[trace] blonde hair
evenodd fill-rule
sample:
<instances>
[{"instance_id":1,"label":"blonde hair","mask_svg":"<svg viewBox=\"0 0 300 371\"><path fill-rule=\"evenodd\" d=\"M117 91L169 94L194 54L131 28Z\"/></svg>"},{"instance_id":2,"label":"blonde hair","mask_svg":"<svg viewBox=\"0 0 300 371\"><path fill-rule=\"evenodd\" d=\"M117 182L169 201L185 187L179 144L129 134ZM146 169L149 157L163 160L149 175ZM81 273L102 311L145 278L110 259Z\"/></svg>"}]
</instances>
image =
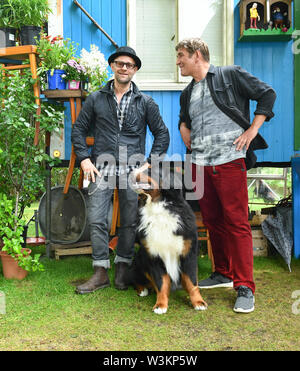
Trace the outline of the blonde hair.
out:
<instances>
[{"instance_id":1,"label":"blonde hair","mask_svg":"<svg viewBox=\"0 0 300 371\"><path fill-rule=\"evenodd\" d=\"M210 61L210 56L208 47L206 43L200 38L189 38L181 41L175 46L176 51L183 48L187 50L190 56L194 54L196 50L200 51L205 61L208 62Z\"/></svg>"}]
</instances>

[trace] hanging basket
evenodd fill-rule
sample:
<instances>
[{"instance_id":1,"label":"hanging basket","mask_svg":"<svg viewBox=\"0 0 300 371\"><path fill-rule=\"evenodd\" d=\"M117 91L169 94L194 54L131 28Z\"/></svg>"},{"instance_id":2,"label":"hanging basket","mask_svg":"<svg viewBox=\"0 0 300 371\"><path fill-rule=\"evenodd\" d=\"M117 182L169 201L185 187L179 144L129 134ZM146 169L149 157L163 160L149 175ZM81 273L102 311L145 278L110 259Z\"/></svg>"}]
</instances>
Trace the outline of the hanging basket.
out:
<instances>
[{"instance_id":1,"label":"hanging basket","mask_svg":"<svg viewBox=\"0 0 300 371\"><path fill-rule=\"evenodd\" d=\"M28 272L19 266L17 262L5 251L0 250L0 255L2 263L3 270L3 274L6 279L16 279L21 280L25 278L27 276ZM27 248L28 249L22 249L22 251L25 250L30 254L31 250Z\"/></svg>"}]
</instances>

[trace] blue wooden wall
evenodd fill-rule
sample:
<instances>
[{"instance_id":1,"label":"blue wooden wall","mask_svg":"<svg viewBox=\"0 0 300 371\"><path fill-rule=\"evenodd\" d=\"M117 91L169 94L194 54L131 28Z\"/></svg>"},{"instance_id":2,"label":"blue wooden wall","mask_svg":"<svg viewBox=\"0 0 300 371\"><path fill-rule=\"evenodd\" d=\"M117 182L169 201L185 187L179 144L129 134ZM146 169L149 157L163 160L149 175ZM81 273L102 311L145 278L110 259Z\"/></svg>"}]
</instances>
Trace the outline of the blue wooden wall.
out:
<instances>
[{"instance_id":1,"label":"blue wooden wall","mask_svg":"<svg viewBox=\"0 0 300 371\"><path fill-rule=\"evenodd\" d=\"M82 48L90 50L90 44L95 44L105 56L106 60L116 49L106 37L90 20L73 2L73 0L63 0L63 28L64 38L69 38L76 43L79 43L78 50L78 56ZM126 45L127 36L126 31L126 15L127 11L126 4L126 0L79 0L79 2L96 21L112 38L118 45ZM66 112L65 127L65 159L69 159L71 152L71 122L68 108Z\"/></svg>"},{"instance_id":2,"label":"blue wooden wall","mask_svg":"<svg viewBox=\"0 0 300 371\"><path fill-rule=\"evenodd\" d=\"M63 0L64 22L64 37L70 39L79 44L79 50L83 48L89 50L91 44L96 44L107 59L114 52L115 48L107 38L103 34L71 0ZM127 39L127 25L126 17L127 11L126 4L126 0L79 0L80 3L87 11L112 38L119 46L126 45ZM182 160L186 150L182 141L177 127L179 112L179 101L180 91L143 91L147 94L151 95L159 106L162 117L170 131L171 141L167 155L177 159ZM69 159L71 151L71 142L70 138L71 130L71 121L67 118L65 122L66 159ZM152 135L148 133L146 143L146 152L150 152L152 141ZM67 111L67 117L69 112Z\"/></svg>"},{"instance_id":3,"label":"blue wooden wall","mask_svg":"<svg viewBox=\"0 0 300 371\"><path fill-rule=\"evenodd\" d=\"M234 21L234 63L241 66L259 78L268 83L276 90L277 98L274 107L275 117L270 121L265 123L259 131L267 141L269 148L262 151L255 151L258 157L258 161L277 162L289 162L294 153L294 66L292 50L292 41L286 42L239 42L238 39L240 35L239 8L237 5L239 1L235 0ZM256 102L251 102L251 110L253 113Z\"/></svg>"},{"instance_id":4,"label":"blue wooden wall","mask_svg":"<svg viewBox=\"0 0 300 371\"><path fill-rule=\"evenodd\" d=\"M259 162L289 162L293 154L294 128L294 105L293 98L294 94L293 79L293 56L291 50L291 42L249 43L242 43L237 41L239 36L239 15L238 0L235 0L234 20L235 24L234 40L234 49L235 55L234 62L273 86L277 94L277 100L274 108L275 116L269 123L265 123L261 129L262 133L269 145L269 149L257 152ZM91 22L71 0L63 0L64 20L64 38L68 37L79 44L79 49L84 48L89 49L91 43L98 45L107 59L115 49L111 43ZM119 45L126 45L127 36L126 15L126 0L78 0L82 5L114 40ZM152 96L160 107L161 114L170 131L171 141L168 152L169 156L177 155L183 159L185 148L177 128L179 109L179 101L180 91L147 91L146 93ZM66 159L69 159L71 147L70 135L71 121L66 120L65 130L66 146ZM147 153L151 147L152 137L148 134L147 141ZM255 101L251 105L252 112L254 111Z\"/></svg>"},{"instance_id":5,"label":"blue wooden wall","mask_svg":"<svg viewBox=\"0 0 300 371\"><path fill-rule=\"evenodd\" d=\"M115 48L107 38L71 0L63 0L64 24L64 38L69 37L74 41L79 43L79 50L82 48L89 50L91 44L95 44L99 47L106 57L106 58L115 51ZM112 38L120 46L126 44L127 37L126 32L126 14L127 10L126 5L126 0L79 0L79 2L96 21Z\"/></svg>"}]
</instances>

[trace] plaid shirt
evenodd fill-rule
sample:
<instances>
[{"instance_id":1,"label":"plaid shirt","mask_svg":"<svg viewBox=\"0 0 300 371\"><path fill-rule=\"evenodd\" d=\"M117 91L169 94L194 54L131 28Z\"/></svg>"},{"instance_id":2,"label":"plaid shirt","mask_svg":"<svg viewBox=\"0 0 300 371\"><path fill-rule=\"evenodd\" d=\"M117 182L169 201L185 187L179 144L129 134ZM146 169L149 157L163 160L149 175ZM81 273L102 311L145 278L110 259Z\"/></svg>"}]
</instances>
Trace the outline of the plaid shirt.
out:
<instances>
[{"instance_id":1,"label":"plaid shirt","mask_svg":"<svg viewBox=\"0 0 300 371\"><path fill-rule=\"evenodd\" d=\"M129 89L123 96L119 104L116 96L114 92L114 83L113 81L110 87L113 92L114 99L116 103L117 114L120 130L122 130L123 123L126 116L132 95L133 91L133 87L131 83ZM113 175L119 176L125 173L129 173L136 168L141 165L114 165L107 165L101 164L103 165L97 166L98 170L101 174L101 176L115 176Z\"/></svg>"},{"instance_id":2,"label":"plaid shirt","mask_svg":"<svg viewBox=\"0 0 300 371\"><path fill-rule=\"evenodd\" d=\"M120 176L126 174L124 173L128 174L135 169L139 168L141 165L142 164L138 165L139 164L135 165L102 165L99 167L98 168L99 173L100 171L101 176L106 176L110 177L115 176Z\"/></svg>"},{"instance_id":3,"label":"plaid shirt","mask_svg":"<svg viewBox=\"0 0 300 371\"><path fill-rule=\"evenodd\" d=\"M132 96L133 90L132 84L130 84L130 88L129 89L122 97L120 103L118 103L118 101L114 91L114 82L112 82L111 86L111 90L112 90L114 94L113 94L116 105L118 119L120 130L122 130L123 123L127 113L130 102Z\"/></svg>"}]
</instances>

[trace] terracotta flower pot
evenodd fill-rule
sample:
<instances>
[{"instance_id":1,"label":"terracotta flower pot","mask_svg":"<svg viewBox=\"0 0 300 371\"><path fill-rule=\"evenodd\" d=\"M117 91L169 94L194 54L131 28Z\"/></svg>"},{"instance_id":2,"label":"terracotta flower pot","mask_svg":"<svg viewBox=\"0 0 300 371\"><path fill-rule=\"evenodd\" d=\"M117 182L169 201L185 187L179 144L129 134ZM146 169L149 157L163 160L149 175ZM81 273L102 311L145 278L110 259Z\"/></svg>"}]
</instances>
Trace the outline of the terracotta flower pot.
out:
<instances>
[{"instance_id":1,"label":"terracotta flower pot","mask_svg":"<svg viewBox=\"0 0 300 371\"><path fill-rule=\"evenodd\" d=\"M27 276L28 272L19 266L17 262L8 254L4 251L1 250L0 252L1 262L2 260L3 273L4 277L8 279L16 279L21 280L25 278ZM31 249L26 249L30 255ZM23 248L22 251L24 250Z\"/></svg>"}]
</instances>

